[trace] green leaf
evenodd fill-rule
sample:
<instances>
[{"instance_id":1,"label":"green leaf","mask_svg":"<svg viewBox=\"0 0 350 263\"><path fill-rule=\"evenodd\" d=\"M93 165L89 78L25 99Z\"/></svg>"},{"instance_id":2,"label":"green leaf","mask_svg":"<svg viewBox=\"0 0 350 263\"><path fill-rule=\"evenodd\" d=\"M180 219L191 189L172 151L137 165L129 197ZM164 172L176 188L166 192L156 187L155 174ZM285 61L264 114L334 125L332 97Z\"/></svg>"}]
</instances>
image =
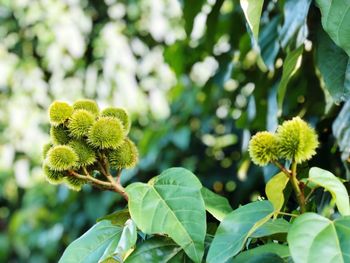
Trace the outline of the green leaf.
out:
<instances>
[{"instance_id":1,"label":"green leaf","mask_svg":"<svg viewBox=\"0 0 350 263\"><path fill-rule=\"evenodd\" d=\"M289 177L285 174L281 172L271 178L266 185L265 190L268 200L274 205L276 216L281 209L282 209L284 202L284 192L283 192L289 181Z\"/></svg>"},{"instance_id":2,"label":"green leaf","mask_svg":"<svg viewBox=\"0 0 350 263\"><path fill-rule=\"evenodd\" d=\"M291 255L294 261L298 263L310 263L319 262L326 263L337 262L341 263L350 262L350 217L343 217L333 221L314 213L305 213L297 218L293 223L289 231L287 238L289 245Z\"/></svg>"},{"instance_id":3,"label":"green leaf","mask_svg":"<svg viewBox=\"0 0 350 263\"><path fill-rule=\"evenodd\" d=\"M286 258L290 257L290 254L288 246L283 245L274 243L271 243L264 245L242 252L235 257L233 262L236 263L242 263L251 262L248 260L250 260L255 256L257 256L267 254L272 254L277 255L282 258ZM274 261L269 261L272 262L276 262Z\"/></svg>"},{"instance_id":4,"label":"green leaf","mask_svg":"<svg viewBox=\"0 0 350 263\"><path fill-rule=\"evenodd\" d=\"M97 218L97 222L99 222L103 220L108 220L112 222L112 224L121 226L125 226L124 225L129 218L130 220L130 216L129 211L128 209L124 209L112 213L108 215L102 217L98 219Z\"/></svg>"},{"instance_id":5,"label":"green leaf","mask_svg":"<svg viewBox=\"0 0 350 263\"><path fill-rule=\"evenodd\" d=\"M79 238L70 244L64 252L58 263L94 263L98 262L101 257L106 249L112 241L119 240L122 232L122 227L114 225L108 220L103 220L96 224L83 235Z\"/></svg>"},{"instance_id":6,"label":"green leaf","mask_svg":"<svg viewBox=\"0 0 350 263\"><path fill-rule=\"evenodd\" d=\"M217 229L214 239L210 247L207 258L207 263L225 262L233 257L241 251L246 241L251 235L253 233L271 217L274 211L273 205L268 201L259 201L248 204L237 209L232 212L225 217Z\"/></svg>"},{"instance_id":7,"label":"green leaf","mask_svg":"<svg viewBox=\"0 0 350 263\"><path fill-rule=\"evenodd\" d=\"M203 198L205 203L205 207L208 212L214 216L217 220L222 221L223 218L229 213L233 211L227 199L215 193L204 187L202 187L201 192Z\"/></svg>"},{"instance_id":8,"label":"green leaf","mask_svg":"<svg viewBox=\"0 0 350 263\"><path fill-rule=\"evenodd\" d=\"M264 224L255 231L251 236L253 238L258 238L266 236L268 236L281 233L287 233L289 229L290 225L291 224L287 221L281 218L276 218L278 219L271 219Z\"/></svg>"},{"instance_id":9,"label":"green leaf","mask_svg":"<svg viewBox=\"0 0 350 263\"><path fill-rule=\"evenodd\" d=\"M322 17L322 25L325 30L331 38L339 47L343 48L346 53L350 56L350 0L335 0L331 1L327 0L315 0L320 9Z\"/></svg>"},{"instance_id":10,"label":"green leaf","mask_svg":"<svg viewBox=\"0 0 350 263\"><path fill-rule=\"evenodd\" d=\"M126 260L125 263L138 263L142 262L155 263L160 263L158 262L166 263L191 262L191 261L184 252L184 250L170 239L162 237L154 237L143 242L144 243L139 244Z\"/></svg>"},{"instance_id":11,"label":"green leaf","mask_svg":"<svg viewBox=\"0 0 350 263\"><path fill-rule=\"evenodd\" d=\"M328 35L320 28L317 32L317 38L316 61L327 89L335 101L335 102L339 103L340 101L349 99L350 95L350 61L348 55L332 41Z\"/></svg>"},{"instance_id":12,"label":"green leaf","mask_svg":"<svg viewBox=\"0 0 350 263\"><path fill-rule=\"evenodd\" d=\"M125 224L121 235L119 239L114 239L110 244L105 251L103 255L100 259L99 262L103 263L104 262L109 262L109 260L113 259L119 262L123 262L123 261L127 255L131 252L136 243L137 239L137 231L135 223L130 219L128 219Z\"/></svg>"},{"instance_id":13,"label":"green leaf","mask_svg":"<svg viewBox=\"0 0 350 263\"><path fill-rule=\"evenodd\" d=\"M240 0L240 4L244 13L247 22L252 33L254 38L252 42L257 42L259 33L259 29L260 19L264 0Z\"/></svg>"},{"instance_id":14,"label":"green leaf","mask_svg":"<svg viewBox=\"0 0 350 263\"><path fill-rule=\"evenodd\" d=\"M303 52L303 46L300 46L300 47L288 53L283 65L283 69L282 76L278 89L277 93L279 110L281 111L283 104L283 102L289 80L296 70L296 68L298 60Z\"/></svg>"},{"instance_id":15,"label":"green leaf","mask_svg":"<svg viewBox=\"0 0 350 263\"><path fill-rule=\"evenodd\" d=\"M286 0L284 7L284 23L279 33L280 42L282 47L285 48L290 42L295 37L297 42L295 46L298 47L304 42L307 36L307 17L311 1L312 0Z\"/></svg>"},{"instance_id":16,"label":"green leaf","mask_svg":"<svg viewBox=\"0 0 350 263\"><path fill-rule=\"evenodd\" d=\"M205 207L201 192L202 185L195 175L189 171L183 168L172 168L165 171L160 175L152 179L148 184L140 183L134 183L125 188L129 198L129 210L132 218L141 231L147 234L163 233L169 236L184 249L188 256L195 262L200 262L203 256L204 250L204 242L206 231L206 220Z\"/></svg>"},{"instance_id":17,"label":"green leaf","mask_svg":"<svg viewBox=\"0 0 350 263\"><path fill-rule=\"evenodd\" d=\"M350 172L348 166L349 162L347 161L350 155L350 139L349 141L350 135L350 100L348 100L343 106L340 112L334 122L333 121L332 130L333 134L336 139L340 149L341 155L341 160L342 158L344 164L347 169L347 178L349 181L350 177Z\"/></svg>"},{"instance_id":18,"label":"green leaf","mask_svg":"<svg viewBox=\"0 0 350 263\"><path fill-rule=\"evenodd\" d=\"M334 175L330 172L317 167L312 167L309 172L309 181L318 185L324 188L331 193L332 197L335 201L337 207L341 215L350 215L350 207L349 196L345 187L341 181Z\"/></svg>"}]
</instances>

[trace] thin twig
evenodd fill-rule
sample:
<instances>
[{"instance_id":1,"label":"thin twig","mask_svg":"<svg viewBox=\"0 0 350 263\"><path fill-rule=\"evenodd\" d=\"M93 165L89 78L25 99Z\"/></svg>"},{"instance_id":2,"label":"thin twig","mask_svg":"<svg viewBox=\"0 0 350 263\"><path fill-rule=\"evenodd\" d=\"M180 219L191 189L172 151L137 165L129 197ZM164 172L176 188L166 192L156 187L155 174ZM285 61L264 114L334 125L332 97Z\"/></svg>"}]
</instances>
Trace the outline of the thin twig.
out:
<instances>
[{"instance_id":1,"label":"thin twig","mask_svg":"<svg viewBox=\"0 0 350 263\"><path fill-rule=\"evenodd\" d=\"M282 164L277 161L273 161L271 162L275 165L283 172L289 177L291 176L291 172L285 168Z\"/></svg>"},{"instance_id":2,"label":"thin twig","mask_svg":"<svg viewBox=\"0 0 350 263\"><path fill-rule=\"evenodd\" d=\"M89 175L82 175L71 170L69 171L70 175L71 175L75 177L83 180L87 180L95 184L99 185L104 186L109 189L112 187L113 187L111 183L99 180L95 178L88 174Z\"/></svg>"},{"instance_id":3,"label":"thin twig","mask_svg":"<svg viewBox=\"0 0 350 263\"><path fill-rule=\"evenodd\" d=\"M294 214L283 212L279 211L281 212L278 212L278 214L289 216L296 217L297 217L299 216Z\"/></svg>"}]
</instances>

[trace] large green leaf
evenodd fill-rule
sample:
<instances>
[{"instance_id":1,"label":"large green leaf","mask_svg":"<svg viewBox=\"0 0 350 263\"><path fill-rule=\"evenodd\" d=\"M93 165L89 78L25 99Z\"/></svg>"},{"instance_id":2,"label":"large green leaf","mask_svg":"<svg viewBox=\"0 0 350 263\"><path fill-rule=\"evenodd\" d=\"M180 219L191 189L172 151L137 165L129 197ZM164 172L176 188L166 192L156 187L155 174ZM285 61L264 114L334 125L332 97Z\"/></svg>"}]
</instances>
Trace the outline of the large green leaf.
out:
<instances>
[{"instance_id":1,"label":"large green leaf","mask_svg":"<svg viewBox=\"0 0 350 263\"><path fill-rule=\"evenodd\" d=\"M259 31L260 19L264 0L240 0L240 3L245 16L247 22L252 33L254 38L253 41L257 42L258 38Z\"/></svg>"},{"instance_id":2,"label":"large green leaf","mask_svg":"<svg viewBox=\"0 0 350 263\"><path fill-rule=\"evenodd\" d=\"M271 178L266 185L265 191L268 199L273 205L274 206L276 215L280 211L283 206L284 202L284 192L283 192L289 181L289 178L285 173L281 172Z\"/></svg>"},{"instance_id":3,"label":"large green leaf","mask_svg":"<svg viewBox=\"0 0 350 263\"><path fill-rule=\"evenodd\" d=\"M289 80L293 74L295 72L298 60L303 52L303 46L300 46L300 47L288 53L283 65L283 69L282 76L280 83L278 87L277 95L278 101L279 110L281 110L283 105L283 102Z\"/></svg>"},{"instance_id":4,"label":"large green leaf","mask_svg":"<svg viewBox=\"0 0 350 263\"><path fill-rule=\"evenodd\" d=\"M191 262L191 261L184 252L184 250L170 239L162 237L154 237L143 242L144 243L139 244L126 260L125 263L138 263L142 262L155 263L166 263Z\"/></svg>"},{"instance_id":5,"label":"large green leaf","mask_svg":"<svg viewBox=\"0 0 350 263\"><path fill-rule=\"evenodd\" d=\"M306 22L311 0L286 0L284 7L284 23L279 33L280 42L282 47L285 48L290 42L294 38L296 38L296 47L298 47L303 43L307 36L307 27Z\"/></svg>"},{"instance_id":6,"label":"large green leaf","mask_svg":"<svg viewBox=\"0 0 350 263\"><path fill-rule=\"evenodd\" d=\"M345 187L341 181L334 175L330 172L317 167L312 167L309 172L309 181L322 187L329 191L334 199L336 204L339 211L342 215L350 215L350 207L349 196Z\"/></svg>"},{"instance_id":7,"label":"large green leaf","mask_svg":"<svg viewBox=\"0 0 350 263\"><path fill-rule=\"evenodd\" d=\"M281 218L276 218L278 219L271 219L265 223L254 232L251 236L251 237L256 238L273 235L273 234L286 233L288 232L290 226L289 222Z\"/></svg>"},{"instance_id":8,"label":"large green leaf","mask_svg":"<svg viewBox=\"0 0 350 263\"><path fill-rule=\"evenodd\" d=\"M350 217L343 217L333 221L314 213L307 213L298 217L293 223L288 233L287 239L289 244L290 252L295 263L312 263L316 262L329 263L335 262L340 263L350 262Z\"/></svg>"},{"instance_id":9,"label":"large green leaf","mask_svg":"<svg viewBox=\"0 0 350 263\"><path fill-rule=\"evenodd\" d=\"M125 223L122 233L119 239L114 239L107 248L104 253L99 262L103 263L106 262L110 262L110 260L114 260L119 262L123 262L123 261L127 255L131 252L136 243L137 239L137 231L135 223L130 219L128 219Z\"/></svg>"},{"instance_id":10,"label":"large green leaf","mask_svg":"<svg viewBox=\"0 0 350 263\"><path fill-rule=\"evenodd\" d=\"M325 30L331 38L339 47L343 48L346 53L350 56L350 0L331 0L333 1L325 0L316 0L317 3L321 11L322 19L322 25Z\"/></svg>"},{"instance_id":11,"label":"large green leaf","mask_svg":"<svg viewBox=\"0 0 350 263\"><path fill-rule=\"evenodd\" d=\"M282 258L286 258L290 257L290 254L288 246L283 245L274 243L270 243L265 245L264 245L242 252L235 257L233 261L235 263L244 263L248 262L255 256L267 254L273 254L277 255ZM275 261L271 261L269 262L273 262Z\"/></svg>"},{"instance_id":12,"label":"large green leaf","mask_svg":"<svg viewBox=\"0 0 350 263\"><path fill-rule=\"evenodd\" d=\"M200 262L203 256L204 250L204 242L206 231L206 222L205 205L201 193L202 185L195 175L189 171L183 168L172 168L165 171L160 175L152 179L148 184L142 183L134 183L125 188L129 198L129 208L131 216L137 225L144 233L151 234L161 233L166 234L182 247L190 258L196 262Z\"/></svg>"},{"instance_id":13,"label":"large green leaf","mask_svg":"<svg viewBox=\"0 0 350 263\"><path fill-rule=\"evenodd\" d=\"M208 212L214 216L217 220L222 221L222 220L228 213L232 212L232 208L229 203L227 199L215 193L204 187L201 189L201 193L205 203L205 207Z\"/></svg>"},{"instance_id":14,"label":"large green leaf","mask_svg":"<svg viewBox=\"0 0 350 263\"><path fill-rule=\"evenodd\" d=\"M335 102L339 102L343 100L347 100L350 96L350 61L348 55L332 41L328 35L320 28L317 32L317 51L316 56L317 60L317 65L320 71L327 88L327 89L335 101Z\"/></svg>"},{"instance_id":15,"label":"large green leaf","mask_svg":"<svg viewBox=\"0 0 350 263\"><path fill-rule=\"evenodd\" d=\"M122 232L123 228L119 226L113 225L109 220L103 220L96 224L82 236L70 244L67 248L58 263L94 263L98 262L101 257L110 244L115 241L120 239Z\"/></svg>"},{"instance_id":16,"label":"large green leaf","mask_svg":"<svg viewBox=\"0 0 350 263\"><path fill-rule=\"evenodd\" d=\"M343 106L340 112L334 122L333 121L332 130L333 134L337 140L341 153L341 158L348 169L347 170L347 178L350 179L350 172L348 166L349 162L347 161L350 155L350 104L350 100L348 100ZM349 80L350 82L350 77Z\"/></svg>"},{"instance_id":17,"label":"large green leaf","mask_svg":"<svg viewBox=\"0 0 350 263\"><path fill-rule=\"evenodd\" d=\"M271 217L274 211L273 205L268 201L262 201L258 202L254 202L241 207L235 210L226 216L217 229L214 239L209 249L207 260L208 263L225 262L236 255L241 251L246 241L251 235L253 233Z\"/></svg>"}]
</instances>

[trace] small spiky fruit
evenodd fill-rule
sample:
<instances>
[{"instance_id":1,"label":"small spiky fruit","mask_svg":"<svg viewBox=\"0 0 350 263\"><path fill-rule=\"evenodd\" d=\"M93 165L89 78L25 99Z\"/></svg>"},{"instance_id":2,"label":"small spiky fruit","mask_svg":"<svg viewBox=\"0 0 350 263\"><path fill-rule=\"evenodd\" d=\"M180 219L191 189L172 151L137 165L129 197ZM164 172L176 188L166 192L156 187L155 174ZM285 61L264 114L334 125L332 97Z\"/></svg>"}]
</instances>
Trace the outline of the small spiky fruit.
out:
<instances>
[{"instance_id":1,"label":"small spiky fruit","mask_svg":"<svg viewBox=\"0 0 350 263\"><path fill-rule=\"evenodd\" d=\"M82 99L75 101L73 105L74 110L83 109L88 111L96 116L99 114L99 109L97 104L95 101L88 99Z\"/></svg>"},{"instance_id":2,"label":"small spiky fruit","mask_svg":"<svg viewBox=\"0 0 350 263\"><path fill-rule=\"evenodd\" d=\"M78 156L78 161L77 163L78 167L82 167L81 166L85 167L92 164L96 161L95 151L86 143L84 141L78 140L74 140L69 143L69 146L71 146Z\"/></svg>"},{"instance_id":3,"label":"small spiky fruit","mask_svg":"<svg viewBox=\"0 0 350 263\"><path fill-rule=\"evenodd\" d=\"M270 162L278 159L277 152L278 143L275 135L269 132L265 131L261 132L259 132L252 137L249 143L249 147L248 150L251 158L254 163L260 166L264 166L268 164Z\"/></svg>"},{"instance_id":4,"label":"small spiky fruit","mask_svg":"<svg viewBox=\"0 0 350 263\"><path fill-rule=\"evenodd\" d=\"M130 139L126 138L123 143L123 144L118 147L117 149L113 150L108 153L108 159L111 166L111 167L119 169L127 168L131 168L135 166L137 164L138 160L138 153L137 148L133 142Z\"/></svg>"},{"instance_id":5,"label":"small spiky fruit","mask_svg":"<svg viewBox=\"0 0 350 263\"><path fill-rule=\"evenodd\" d=\"M65 121L69 119L73 112L73 107L68 104L68 103L60 101L56 101L52 103L49 108L49 113L50 123L55 126L65 123Z\"/></svg>"},{"instance_id":6,"label":"small spiky fruit","mask_svg":"<svg viewBox=\"0 0 350 263\"><path fill-rule=\"evenodd\" d=\"M92 126L89 132L88 139L91 145L98 148L105 149L115 149L122 144L125 137L125 132L122 123L118 119L111 117L100 117Z\"/></svg>"},{"instance_id":7,"label":"small spiky fruit","mask_svg":"<svg viewBox=\"0 0 350 263\"><path fill-rule=\"evenodd\" d=\"M50 168L51 169L57 171L62 171L71 169L76 166L78 160L78 156L73 149L73 148L67 145L58 145L53 147L48 151L47 156L47 164Z\"/></svg>"},{"instance_id":8,"label":"small spiky fruit","mask_svg":"<svg viewBox=\"0 0 350 263\"><path fill-rule=\"evenodd\" d=\"M43 145L42 152L42 156L43 160L45 160L47 156L48 151L52 148L53 144L52 146L52 143L47 143Z\"/></svg>"},{"instance_id":9,"label":"small spiky fruit","mask_svg":"<svg viewBox=\"0 0 350 263\"><path fill-rule=\"evenodd\" d=\"M50 135L51 139L55 146L56 145L62 145L66 144L70 141L69 132L63 125L58 125L60 126L51 126L50 131Z\"/></svg>"},{"instance_id":10,"label":"small spiky fruit","mask_svg":"<svg viewBox=\"0 0 350 263\"><path fill-rule=\"evenodd\" d=\"M82 109L81 109L74 111L69 121L68 128L72 136L76 138L81 138L87 135L90 128L93 124L95 120L95 119L94 115L90 112L86 110Z\"/></svg>"},{"instance_id":11,"label":"small spiky fruit","mask_svg":"<svg viewBox=\"0 0 350 263\"><path fill-rule=\"evenodd\" d=\"M54 184L54 185L62 183L64 181L65 173L66 172L52 170L45 162L43 165L43 171L46 179L50 184Z\"/></svg>"},{"instance_id":12,"label":"small spiky fruit","mask_svg":"<svg viewBox=\"0 0 350 263\"><path fill-rule=\"evenodd\" d=\"M122 123L125 130L125 131L127 135L130 129L131 123L131 122L129 117L127 113L123 108L109 107L107 108L106 108L101 112L101 116L109 117L113 117L119 119Z\"/></svg>"},{"instance_id":13,"label":"small spiky fruit","mask_svg":"<svg viewBox=\"0 0 350 263\"><path fill-rule=\"evenodd\" d=\"M292 120L286 121L278 127L276 134L277 138L279 142L278 153L281 157L290 160L294 160L298 163L311 159L312 156L316 154L316 151L315 151L319 144L317 135L314 129L299 117L294 117Z\"/></svg>"},{"instance_id":14,"label":"small spiky fruit","mask_svg":"<svg viewBox=\"0 0 350 263\"><path fill-rule=\"evenodd\" d=\"M88 181L78 178L77 178L71 175L69 175L65 177L65 181L69 189L76 191L80 191L82 187Z\"/></svg>"}]
</instances>

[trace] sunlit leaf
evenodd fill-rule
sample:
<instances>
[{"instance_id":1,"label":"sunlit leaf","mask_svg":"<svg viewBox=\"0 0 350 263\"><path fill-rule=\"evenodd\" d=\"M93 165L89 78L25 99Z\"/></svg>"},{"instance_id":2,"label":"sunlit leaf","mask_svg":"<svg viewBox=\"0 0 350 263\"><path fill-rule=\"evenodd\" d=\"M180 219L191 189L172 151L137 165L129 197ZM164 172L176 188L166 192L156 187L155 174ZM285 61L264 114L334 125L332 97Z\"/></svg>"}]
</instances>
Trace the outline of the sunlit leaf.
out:
<instances>
[{"instance_id":1,"label":"sunlit leaf","mask_svg":"<svg viewBox=\"0 0 350 263\"><path fill-rule=\"evenodd\" d=\"M350 208L349 195L345 187L341 181L334 175L330 172L317 167L312 167L309 172L309 178L308 180L324 188L331 193L332 197L335 201L337 207L339 211L342 215L350 215Z\"/></svg>"},{"instance_id":2,"label":"sunlit leaf","mask_svg":"<svg viewBox=\"0 0 350 263\"><path fill-rule=\"evenodd\" d=\"M289 177L285 174L281 172L271 178L266 185L265 190L268 199L273 205L275 209L276 214L280 211L283 206L285 200L284 199L284 192L283 192L289 181Z\"/></svg>"},{"instance_id":3,"label":"sunlit leaf","mask_svg":"<svg viewBox=\"0 0 350 263\"><path fill-rule=\"evenodd\" d=\"M204 242L206 230L206 222L205 207L201 192L202 185L195 175L183 168L172 168L165 171L160 175L152 179L148 184L142 183L134 183L129 185L126 189L129 199L129 208L131 216L142 232L149 234L162 233L166 234L182 247L190 258L196 262L200 262L203 256L204 250Z\"/></svg>"},{"instance_id":4,"label":"sunlit leaf","mask_svg":"<svg viewBox=\"0 0 350 263\"><path fill-rule=\"evenodd\" d=\"M240 0L240 3L244 13L245 17L250 29L252 32L254 39L253 41L257 41L258 39L259 32L260 18L264 1L262 0Z\"/></svg>"},{"instance_id":5,"label":"sunlit leaf","mask_svg":"<svg viewBox=\"0 0 350 263\"><path fill-rule=\"evenodd\" d=\"M350 217L345 217L339 218L333 221L314 213L305 213L297 218L293 223L289 231L287 238L290 250L290 252L294 262L301 263L312 263L317 262L328 263L337 262L341 263L350 262Z\"/></svg>"}]
</instances>

